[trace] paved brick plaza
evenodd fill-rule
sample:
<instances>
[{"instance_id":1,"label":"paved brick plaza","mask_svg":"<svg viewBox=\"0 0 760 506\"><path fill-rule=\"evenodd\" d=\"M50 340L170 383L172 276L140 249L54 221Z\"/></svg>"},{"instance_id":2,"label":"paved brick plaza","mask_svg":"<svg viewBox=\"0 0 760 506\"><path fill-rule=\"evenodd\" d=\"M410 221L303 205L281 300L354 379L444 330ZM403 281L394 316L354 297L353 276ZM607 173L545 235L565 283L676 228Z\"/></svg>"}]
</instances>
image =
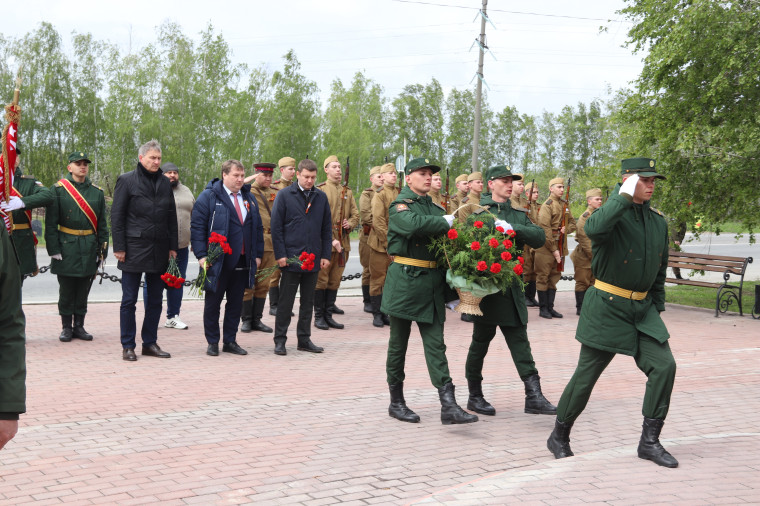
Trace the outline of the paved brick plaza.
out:
<instances>
[{"instance_id":1,"label":"paved brick plaza","mask_svg":"<svg viewBox=\"0 0 760 506\"><path fill-rule=\"evenodd\" d=\"M348 313L335 319L347 325L345 331L314 331L312 339L326 350L321 356L295 351L295 338L288 341L288 357L273 356L271 334L251 333L238 335L249 356L206 357L201 321L202 302L186 301L181 316L191 327L187 332L160 328L159 344L173 355L168 360L140 356L137 363L122 362L118 333L118 303L92 304L86 327L96 337L93 342L59 343L59 320L55 305L25 306L28 319L28 413L22 417L20 434L0 453L0 504L114 503L277 504L487 504L642 504L736 504L760 502L760 321L734 316L713 317L711 311L669 306L664 316L673 337L670 342L679 366L670 414L663 431L663 443L680 462L679 469L664 469L636 457L645 379L630 357L617 357L606 372L570 436L576 457L555 461L544 446L554 417L522 414L523 389L503 341L497 337L486 360L484 392L498 414L466 426L441 426L437 394L427 376L419 340L411 342L407 363L406 400L422 418L421 424L407 424L388 418L384 362L388 329L375 330L358 297L341 297L338 302ZM573 338L575 325L573 292L559 292L556 307L567 316L561 320L542 321L532 308L529 334L546 396L555 403L573 370L579 345ZM465 406L467 395L463 369L471 327L450 312L446 330L449 359L459 402Z\"/></svg>"}]
</instances>

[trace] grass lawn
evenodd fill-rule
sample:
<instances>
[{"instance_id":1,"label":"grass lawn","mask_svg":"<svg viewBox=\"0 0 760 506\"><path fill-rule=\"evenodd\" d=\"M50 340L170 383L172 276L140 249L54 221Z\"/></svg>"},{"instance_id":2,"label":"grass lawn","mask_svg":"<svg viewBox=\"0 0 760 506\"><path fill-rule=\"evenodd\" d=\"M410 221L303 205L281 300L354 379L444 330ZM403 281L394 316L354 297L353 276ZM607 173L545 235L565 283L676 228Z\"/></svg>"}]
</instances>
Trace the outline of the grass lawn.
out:
<instances>
[{"instance_id":1,"label":"grass lawn","mask_svg":"<svg viewBox=\"0 0 760 506\"><path fill-rule=\"evenodd\" d=\"M666 286L666 302L684 305L711 309L715 309L715 303L718 289L683 285L677 285L675 286ZM755 301L755 286L760 284L760 281L745 281L743 286L742 301L743 310L745 314L751 314ZM738 312L738 307L735 301L728 310Z\"/></svg>"}]
</instances>

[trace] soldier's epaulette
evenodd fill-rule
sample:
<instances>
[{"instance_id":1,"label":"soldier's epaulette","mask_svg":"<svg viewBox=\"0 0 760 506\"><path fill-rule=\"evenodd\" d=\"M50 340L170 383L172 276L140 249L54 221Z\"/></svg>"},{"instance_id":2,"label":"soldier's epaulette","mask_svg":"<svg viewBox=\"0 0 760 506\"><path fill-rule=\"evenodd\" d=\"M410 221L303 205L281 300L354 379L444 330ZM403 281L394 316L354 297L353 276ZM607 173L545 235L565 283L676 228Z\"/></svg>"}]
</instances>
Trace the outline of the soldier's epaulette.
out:
<instances>
[{"instance_id":1,"label":"soldier's epaulette","mask_svg":"<svg viewBox=\"0 0 760 506\"><path fill-rule=\"evenodd\" d=\"M469 198L470 197L466 196L462 198L461 203L462 204L466 203L469 199Z\"/></svg>"},{"instance_id":2,"label":"soldier's epaulette","mask_svg":"<svg viewBox=\"0 0 760 506\"><path fill-rule=\"evenodd\" d=\"M587 218L589 217L591 213L589 211L585 211L582 215L583 218Z\"/></svg>"},{"instance_id":3,"label":"soldier's epaulette","mask_svg":"<svg viewBox=\"0 0 760 506\"><path fill-rule=\"evenodd\" d=\"M435 202L433 202L434 205L445 211L446 211L446 208L440 204Z\"/></svg>"},{"instance_id":4,"label":"soldier's epaulette","mask_svg":"<svg viewBox=\"0 0 760 506\"><path fill-rule=\"evenodd\" d=\"M21 179L35 179L35 177L31 175L30 175L25 174L20 176Z\"/></svg>"},{"instance_id":5,"label":"soldier's epaulette","mask_svg":"<svg viewBox=\"0 0 760 506\"><path fill-rule=\"evenodd\" d=\"M104 190L102 188L94 184L91 184L91 186L101 191L102 193Z\"/></svg>"},{"instance_id":6,"label":"soldier's epaulette","mask_svg":"<svg viewBox=\"0 0 760 506\"><path fill-rule=\"evenodd\" d=\"M489 206L483 206L483 207L476 209L472 214L478 215L488 211L489 210Z\"/></svg>"},{"instance_id":7,"label":"soldier's epaulette","mask_svg":"<svg viewBox=\"0 0 760 506\"><path fill-rule=\"evenodd\" d=\"M62 187L64 185L59 181L55 183L54 186Z\"/></svg>"},{"instance_id":8,"label":"soldier's epaulette","mask_svg":"<svg viewBox=\"0 0 760 506\"><path fill-rule=\"evenodd\" d=\"M553 201L552 200L551 198L547 200L544 205L551 205Z\"/></svg>"},{"instance_id":9,"label":"soldier's epaulette","mask_svg":"<svg viewBox=\"0 0 760 506\"><path fill-rule=\"evenodd\" d=\"M326 184L326 182L321 182L323 183L320 183L315 186L320 187L327 185Z\"/></svg>"},{"instance_id":10,"label":"soldier's epaulette","mask_svg":"<svg viewBox=\"0 0 760 506\"><path fill-rule=\"evenodd\" d=\"M408 204L411 204L415 202L415 200L411 199L405 199L407 198L401 200L404 200L402 201Z\"/></svg>"},{"instance_id":11,"label":"soldier's epaulette","mask_svg":"<svg viewBox=\"0 0 760 506\"><path fill-rule=\"evenodd\" d=\"M279 180L275 180L277 181L274 181L270 184L280 184L281 181Z\"/></svg>"},{"instance_id":12,"label":"soldier's epaulette","mask_svg":"<svg viewBox=\"0 0 760 506\"><path fill-rule=\"evenodd\" d=\"M369 192L373 190L373 188L371 187L367 187L369 188L366 188L362 191L365 192Z\"/></svg>"},{"instance_id":13,"label":"soldier's epaulette","mask_svg":"<svg viewBox=\"0 0 760 506\"><path fill-rule=\"evenodd\" d=\"M512 209L516 211L522 212L526 214L527 214L531 211L527 209L522 207L518 207L512 206Z\"/></svg>"},{"instance_id":14,"label":"soldier's epaulette","mask_svg":"<svg viewBox=\"0 0 760 506\"><path fill-rule=\"evenodd\" d=\"M649 210L650 209L653 212L660 215L661 217L665 218L665 216L662 212L655 208L650 206Z\"/></svg>"}]
</instances>

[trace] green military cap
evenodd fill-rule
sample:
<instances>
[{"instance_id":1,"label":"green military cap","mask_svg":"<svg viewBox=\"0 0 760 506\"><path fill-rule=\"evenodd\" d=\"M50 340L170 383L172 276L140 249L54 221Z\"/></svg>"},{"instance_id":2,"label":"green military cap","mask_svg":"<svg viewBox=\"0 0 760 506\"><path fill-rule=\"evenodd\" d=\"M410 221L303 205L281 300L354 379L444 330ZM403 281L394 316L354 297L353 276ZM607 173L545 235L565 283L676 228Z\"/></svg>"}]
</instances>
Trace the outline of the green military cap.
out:
<instances>
[{"instance_id":1,"label":"green military cap","mask_svg":"<svg viewBox=\"0 0 760 506\"><path fill-rule=\"evenodd\" d=\"M522 175L518 174L513 174L510 169L510 168L505 165L497 165L486 170L485 178L487 181L491 181L495 179L510 177L514 180L522 180Z\"/></svg>"},{"instance_id":2,"label":"green military cap","mask_svg":"<svg viewBox=\"0 0 760 506\"><path fill-rule=\"evenodd\" d=\"M622 169L622 175L631 175L636 174L642 177L651 177L653 176L659 179L666 179L666 177L658 173L656 169L656 163L654 159L642 157L635 158L623 159L621 163Z\"/></svg>"},{"instance_id":3,"label":"green military cap","mask_svg":"<svg viewBox=\"0 0 760 506\"><path fill-rule=\"evenodd\" d=\"M87 163L91 163L86 153L85 152L75 151L77 152L73 152L69 155L68 160L70 163L75 162L82 160L86 161Z\"/></svg>"},{"instance_id":4,"label":"green military cap","mask_svg":"<svg viewBox=\"0 0 760 506\"><path fill-rule=\"evenodd\" d=\"M407 175L411 174L413 171L425 168L430 168L433 173L437 173L442 169L436 165L431 163L429 159L424 158L420 157L421 158L416 158L407 163L404 170L406 176Z\"/></svg>"}]
</instances>

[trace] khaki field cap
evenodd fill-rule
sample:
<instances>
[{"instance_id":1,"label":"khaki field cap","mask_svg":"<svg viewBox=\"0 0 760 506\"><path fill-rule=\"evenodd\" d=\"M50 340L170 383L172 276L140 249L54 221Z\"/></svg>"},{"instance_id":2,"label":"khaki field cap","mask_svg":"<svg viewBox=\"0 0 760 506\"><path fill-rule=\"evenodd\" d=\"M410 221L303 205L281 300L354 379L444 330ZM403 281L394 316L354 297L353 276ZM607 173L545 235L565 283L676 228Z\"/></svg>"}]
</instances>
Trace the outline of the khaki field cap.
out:
<instances>
[{"instance_id":1,"label":"khaki field cap","mask_svg":"<svg viewBox=\"0 0 760 506\"><path fill-rule=\"evenodd\" d=\"M469 183L470 182L476 180L482 181L482 176L481 172L473 172L473 173L469 175L467 179Z\"/></svg>"},{"instance_id":2,"label":"khaki field cap","mask_svg":"<svg viewBox=\"0 0 760 506\"><path fill-rule=\"evenodd\" d=\"M533 187L536 185L535 182L530 182L525 185L525 189L527 193L528 192L532 191Z\"/></svg>"},{"instance_id":3,"label":"khaki field cap","mask_svg":"<svg viewBox=\"0 0 760 506\"><path fill-rule=\"evenodd\" d=\"M638 158L623 159L621 163L622 167L622 175L633 174L637 174L641 177L649 177L653 176L659 179L666 179L666 177L658 173L656 169L656 163L654 159L640 157Z\"/></svg>"},{"instance_id":4,"label":"khaki field cap","mask_svg":"<svg viewBox=\"0 0 760 506\"><path fill-rule=\"evenodd\" d=\"M602 197L602 190L599 188L594 188L589 190L585 193L586 197L587 198L598 197Z\"/></svg>"},{"instance_id":5,"label":"khaki field cap","mask_svg":"<svg viewBox=\"0 0 760 506\"><path fill-rule=\"evenodd\" d=\"M291 166L295 167L296 165L296 161L294 158L290 157L282 157L278 162L278 167L286 167Z\"/></svg>"},{"instance_id":6,"label":"khaki field cap","mask_svg":"<svg viewBox=\"0 0 760 506\"><path fill-rule=\"evenodd\" d=\"M374 166L370 171L370 176L373 176L381 173L380 171L381 167L379 166Z\"/></svg>"},{"instance_id":7,"label":"khaki field cap","mask_svg":"<svg viewBox=\"0 0 760 506\"><path fill-rule=\"evenodd\" d=\"M468 177L468 174L461 174L455 179L455 183L464 182L466 182Z\"/></svg>"},{"instance_id":8,"label":"khaki field cap","mask_svg":"<svg viewBox=\"0 0 760 506\"><path fill-rule=\"evenodd\" d=\"M549 184L549 188L550 188L554 185L563 185L564 187L564 179L559 177L558 178L554 178L550 180Z\"/></svg>"},{"instance_id":9,"label":"khaki field cap","mask_svg":"<svg viewBox=\"0 0 760 506\"><path fill-rule=\"evenodd\" d=\"M391 163L387 163L383 165L382 165L380 169L380 173L385 173L396 172L395 164Z\"/></svg>"},{"instance_id":10,"label":"khaki field cap","mask_svg":"<svg viewBox=\"0 0 760 506\"><path fill-rule=\"evenodd\" d=\"M323 166L323 168L326 168L330 163L335 162L339 162L339 161L336 155L331 155L325 159Z\"/></svg>"}]
</instances>

